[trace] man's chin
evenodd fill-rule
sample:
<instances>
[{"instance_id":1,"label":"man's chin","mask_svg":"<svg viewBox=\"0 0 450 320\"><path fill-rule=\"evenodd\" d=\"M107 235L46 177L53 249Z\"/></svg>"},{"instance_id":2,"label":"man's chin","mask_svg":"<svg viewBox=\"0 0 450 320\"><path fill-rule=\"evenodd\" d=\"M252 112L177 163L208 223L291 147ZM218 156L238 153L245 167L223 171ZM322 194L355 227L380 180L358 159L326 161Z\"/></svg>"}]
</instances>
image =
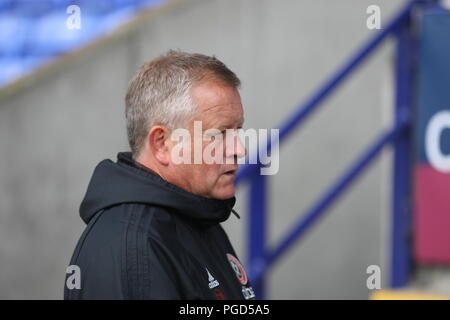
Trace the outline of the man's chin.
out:
<instances>
[{"instance_id":1,"label":"man's chin","mask_svg":"<svg viewBox=\"0 0 450 320\"><path fill-rule=\"evenodd\" d=\"M235 197L235 189L233 184L232 186L228 186L217 191L213 192L212 197L219 200L225 200L233 197L234 195Z\"/></svg>"}]
</instances>

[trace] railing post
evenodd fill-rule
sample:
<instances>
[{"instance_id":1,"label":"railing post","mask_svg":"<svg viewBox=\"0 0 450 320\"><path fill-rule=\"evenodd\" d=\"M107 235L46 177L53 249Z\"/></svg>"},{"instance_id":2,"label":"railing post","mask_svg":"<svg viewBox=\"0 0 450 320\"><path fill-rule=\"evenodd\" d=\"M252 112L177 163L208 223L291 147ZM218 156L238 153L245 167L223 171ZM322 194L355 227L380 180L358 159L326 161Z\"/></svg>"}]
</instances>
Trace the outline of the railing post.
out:
<instances>
[{"instance_id":1,"label":"railing post","mask_svg":"<svg viewBox=\"0 0 450 320\"><path fill-rule=\"evenodd\" d=\"M391 237L390 286L394 288L405 286L407 284L412 265L411 244L411 175L412 148L411 143L412 132L410 124L397 137L393 144L394 151L393 168L392 203ZM407 119L411 122L412 108L412 98L413 70L415 54L414 52L415 48L411 26L411 22L409 21L399 27L395 35L396 39L395 75L396 79L395 114L395 125L399 125L401 121Z\"/></svg>"},{"instance_id":2,"label":"railing post","mask_svg":"<svg viewBox=\"0 0 450 320\"><path fill-rule=\"evenodd\" d=\"M250 199L249 204L250 220L248 224L249 244L248 252L249 252L248 262L250 274L250 278L252 279L255 271L259 269L258 263L260 262L265 255L267 206L267 176L257 173L250 180ZM252 283L257 299L265 299L265 281L264 275Z\"/></svg>"}]
</instances>

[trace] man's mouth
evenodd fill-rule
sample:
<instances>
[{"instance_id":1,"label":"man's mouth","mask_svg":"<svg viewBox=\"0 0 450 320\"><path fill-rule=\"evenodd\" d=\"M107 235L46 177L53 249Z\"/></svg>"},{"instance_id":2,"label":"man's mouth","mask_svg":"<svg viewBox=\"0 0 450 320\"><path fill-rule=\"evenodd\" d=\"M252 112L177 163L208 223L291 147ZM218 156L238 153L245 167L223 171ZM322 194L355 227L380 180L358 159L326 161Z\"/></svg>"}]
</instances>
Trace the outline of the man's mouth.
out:
<instances>
[{"instance_id":1,"label":"man's mouth","mask_svg":"<svg viewBox=\"0 0 450 320\"><path fill-rule=\"evenodd\" d=\"M238 169L232 169L234 170L229 170L223 173L226 175L231 175L229 176L234 175L235 175L237 170Z\"/></svg>"}]
</instances>

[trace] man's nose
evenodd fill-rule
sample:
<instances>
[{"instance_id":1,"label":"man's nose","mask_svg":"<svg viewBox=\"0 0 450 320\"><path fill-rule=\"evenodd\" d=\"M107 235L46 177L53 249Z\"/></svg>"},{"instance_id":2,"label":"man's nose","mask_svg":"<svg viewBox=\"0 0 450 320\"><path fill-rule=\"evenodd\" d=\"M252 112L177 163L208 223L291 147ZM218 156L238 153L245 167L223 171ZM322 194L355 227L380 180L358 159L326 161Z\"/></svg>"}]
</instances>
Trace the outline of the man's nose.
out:
<instances>
[{"instance_id":1,"label":"man's nose","mask_svg":"<svg viewBox=\"0 0 450 320\"><path fill-rule=\"evenodd\" d=\"M229 157L235 157L239 158L243 157L247 154L247 150L245 147L236 131L233 134L233 139L229 142L231 142L231 145L227 145L230 143L227 143L226 152L226 156Z\"/></svg>"},{"instance_id":2,"label":"man's nose","mask_svg":"<svg viewBox=\"0 0 450 320\"><path fill-rule=\"evenodd\" d=\"M237 134L236 136L236 141L237 139L236 148L236 156L239 158L246 156L247 152L247 150L241 140L239 136Z\"/></svg>"}]
</instances>

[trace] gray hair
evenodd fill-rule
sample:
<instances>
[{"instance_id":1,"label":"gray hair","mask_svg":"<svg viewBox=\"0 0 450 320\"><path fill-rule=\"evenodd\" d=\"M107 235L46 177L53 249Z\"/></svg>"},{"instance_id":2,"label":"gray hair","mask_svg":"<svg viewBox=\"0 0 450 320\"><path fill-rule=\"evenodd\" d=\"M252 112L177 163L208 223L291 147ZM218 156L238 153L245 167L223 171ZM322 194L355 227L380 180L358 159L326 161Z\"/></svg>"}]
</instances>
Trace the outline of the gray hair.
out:
<instances>
[{"instance_id":1,"label":"gray hair","mask_svg":"<svg viewBox=\"0 0 450 320\"><path fill-rule=\"evenodd\" d=\"M207 77L236 89L240 88L240 79L216 57L170 50L169 52L151 61L144 63L129 83L125 100L126 108L125 112L126 118L128 140L134 159L139 155L149 131L153 125L163 125L170 130L183 126L195 116L195 106L191 96L191 88L197 83Z\"/></svg>"}]
</instances>

